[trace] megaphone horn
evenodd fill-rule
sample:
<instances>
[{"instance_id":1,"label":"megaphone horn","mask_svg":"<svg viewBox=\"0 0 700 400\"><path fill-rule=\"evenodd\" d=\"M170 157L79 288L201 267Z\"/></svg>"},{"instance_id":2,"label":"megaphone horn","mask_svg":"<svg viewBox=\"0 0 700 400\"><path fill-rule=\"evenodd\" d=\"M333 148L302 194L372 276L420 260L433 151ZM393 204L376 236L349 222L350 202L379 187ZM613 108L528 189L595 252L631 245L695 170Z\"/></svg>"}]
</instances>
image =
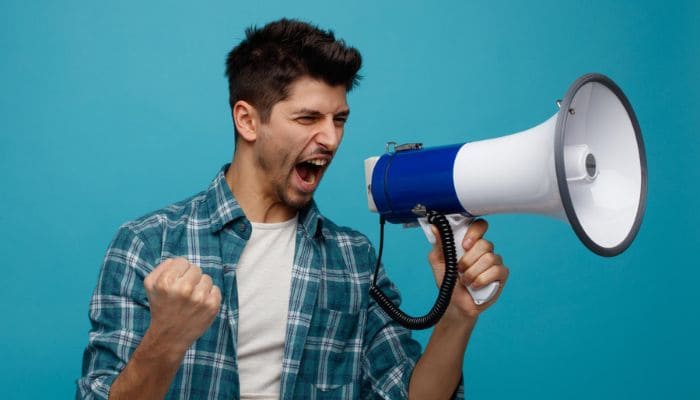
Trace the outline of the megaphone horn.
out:
<instances>
[{"instance_id":1,"label":"megaphone horn","mask_svg":"<svg viewBox=\"0 0 700 400\"><path fill-rule=\"evenodd\" d=\"M638 121L628 100L620 88L609 78L600 74L587 74L577 79L558 103L560 110L541 124L522 132L487 140L430 148L417 144L394 147L381 156L368 158L365 162L368 204L371 211L379 212L383 219L392 223L421 224L430 240L432 235L419 210L429 210L449 216L457 243L461 238L471 217L499 213L530 213L544 215L567 221L581 241L593 252L602 256L615 256L628 248L638 232L646 205L647 175L645 151ZM476 303L486 302L496 291L496 285L478 292L470 291ZM457 246L457 259L460 255L461 246Z\"/></svg>"}]
</instances>

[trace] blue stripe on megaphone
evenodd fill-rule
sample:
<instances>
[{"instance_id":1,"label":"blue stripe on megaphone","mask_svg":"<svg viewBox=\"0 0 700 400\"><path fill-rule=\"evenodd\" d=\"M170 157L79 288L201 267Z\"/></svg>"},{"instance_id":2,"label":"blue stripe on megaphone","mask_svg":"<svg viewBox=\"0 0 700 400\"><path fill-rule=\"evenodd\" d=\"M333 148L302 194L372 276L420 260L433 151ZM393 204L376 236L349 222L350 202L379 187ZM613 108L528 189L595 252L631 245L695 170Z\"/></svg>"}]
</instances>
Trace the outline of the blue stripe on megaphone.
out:
<instances>
[{"instance_id":1,"label":"blue stripe on megaphone","mask_svg":"<svg viewBox=\"0 0 700 400\"><path fill-rule=\"evenodd\" d=\"M457 153L463 144L458 144L431 148L395 152L386 154L380 157L374 168L371 187L373 198L379 212L390 223L401 223L414 222L417 216L411 211L417 204L422 204L428 208L445 214L465 212L462 207L457 197L453 180L453 173L454 163Z\"/></svg>"}]
</instances>

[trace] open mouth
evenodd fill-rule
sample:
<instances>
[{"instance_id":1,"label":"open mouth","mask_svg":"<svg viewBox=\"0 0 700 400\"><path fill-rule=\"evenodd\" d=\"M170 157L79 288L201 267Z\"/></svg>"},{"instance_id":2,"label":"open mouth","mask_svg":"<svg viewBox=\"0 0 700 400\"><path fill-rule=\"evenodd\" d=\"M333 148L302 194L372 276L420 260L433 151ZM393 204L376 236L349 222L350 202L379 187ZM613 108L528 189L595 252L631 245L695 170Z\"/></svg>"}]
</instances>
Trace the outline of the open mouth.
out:
<instances>
[{"instance_id":1,"label":"open mouth","mask_svg":"<svg viewBox=\"0 0 700 400\"><path fill-rule=\"evenodd\" d=\"M313 159L305 161L296 164L295 169L297 173L303 182L310 187L314 185L317 181L323 169L325 168L329 161L326 159Z\"/></svg>"}]
</instances>

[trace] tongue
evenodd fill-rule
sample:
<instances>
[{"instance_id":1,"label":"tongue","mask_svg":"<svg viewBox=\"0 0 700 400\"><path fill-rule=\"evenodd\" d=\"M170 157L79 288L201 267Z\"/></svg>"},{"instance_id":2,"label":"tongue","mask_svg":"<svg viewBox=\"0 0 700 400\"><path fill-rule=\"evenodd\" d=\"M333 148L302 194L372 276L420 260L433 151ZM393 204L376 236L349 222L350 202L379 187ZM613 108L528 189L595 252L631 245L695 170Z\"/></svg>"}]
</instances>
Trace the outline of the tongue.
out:
<instances>
[{"instance_id":1,"label":"tongue","mask_svg":"<svg viewBox=\"0 0 700 400\"><path fill-rule=\"evenodd\" d=\"M306 163L302 163L296 166L296 168L297 172L302 179L307 182L311 182L314 178L314 173Z\"/></svg>"}]
</instances>

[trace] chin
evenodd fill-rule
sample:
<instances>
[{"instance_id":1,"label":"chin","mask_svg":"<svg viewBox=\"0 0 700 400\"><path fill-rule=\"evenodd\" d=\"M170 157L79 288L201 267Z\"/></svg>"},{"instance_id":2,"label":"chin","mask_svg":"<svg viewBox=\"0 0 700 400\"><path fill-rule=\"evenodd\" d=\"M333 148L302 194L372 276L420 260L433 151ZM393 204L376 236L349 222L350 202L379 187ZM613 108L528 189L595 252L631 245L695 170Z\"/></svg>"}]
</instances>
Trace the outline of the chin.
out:
<instances>
[{"instance_id":1,"label":"chin","mask_svg":"<svg viewBox=\"0 0 700 400\"><path fill-rule=\"evenodd\" d=\"M313 194L304 194L302 195L297 194L284 196L283 200L286 205L291 208L298 210L302 209L308 205L313 199Z\"/></svg>"}]
</instances>

